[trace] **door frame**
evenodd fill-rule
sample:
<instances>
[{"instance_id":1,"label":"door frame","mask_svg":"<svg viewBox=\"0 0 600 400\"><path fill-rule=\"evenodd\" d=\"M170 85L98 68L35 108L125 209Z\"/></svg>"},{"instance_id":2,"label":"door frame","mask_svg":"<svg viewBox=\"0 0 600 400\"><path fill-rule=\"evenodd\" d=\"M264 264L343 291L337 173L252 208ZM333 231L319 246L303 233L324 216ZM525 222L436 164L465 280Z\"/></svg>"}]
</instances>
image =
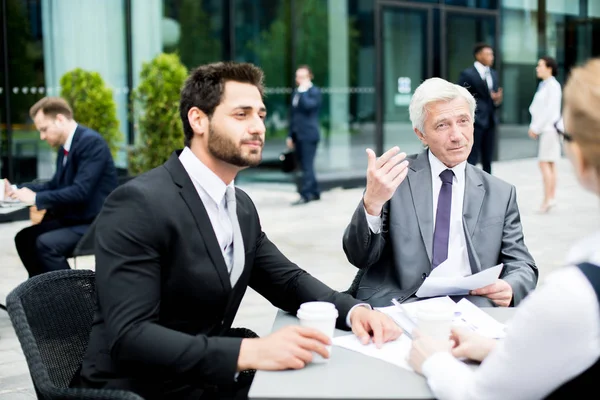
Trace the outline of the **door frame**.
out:
<instances>
[{"instance_id":1,"label":"door frame","mask_svg":"<svg viewBox=\"0 0 600 400\"><path fill-rule=\"evenodd\" d=\"M382 154L384 151L383 147L384 135L383 129L384 99L384 89L383 78L384 74L383 49L383 16L384 8L391 8L413 10L427 11L427 75L431 76L433 72L433 38L434 34L433 25L433 10L439 5L435 3L410 3L391 0L375 0L374 14L375 44L375 139L375 150L376 154Z\"/></svg>"}]
</instances>

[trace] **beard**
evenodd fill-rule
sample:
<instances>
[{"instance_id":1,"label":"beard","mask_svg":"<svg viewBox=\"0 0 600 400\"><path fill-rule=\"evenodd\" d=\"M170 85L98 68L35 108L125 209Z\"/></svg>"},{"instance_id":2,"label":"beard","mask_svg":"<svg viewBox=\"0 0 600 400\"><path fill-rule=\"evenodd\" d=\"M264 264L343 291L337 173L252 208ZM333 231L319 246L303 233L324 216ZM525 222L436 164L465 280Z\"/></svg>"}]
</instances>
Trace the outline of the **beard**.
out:
<instances>
[{"instance_id":1,"label":"beard","mask_svg":"<svg viewBox=\"0 0 600 400\"><path fill-rule=\"evenodd\" d=\"M253 167L259 165L262 159L262 146L264 143L260 137L250 137L244 140L261 140L261 147L257 149L253 149L246 154L243 153L243 149L241 145L241 141L236 143L233 139L222 133L211 122L209 127L208 150L212 156L225 162L240 167Z\"/></svg>"}]
</instances>

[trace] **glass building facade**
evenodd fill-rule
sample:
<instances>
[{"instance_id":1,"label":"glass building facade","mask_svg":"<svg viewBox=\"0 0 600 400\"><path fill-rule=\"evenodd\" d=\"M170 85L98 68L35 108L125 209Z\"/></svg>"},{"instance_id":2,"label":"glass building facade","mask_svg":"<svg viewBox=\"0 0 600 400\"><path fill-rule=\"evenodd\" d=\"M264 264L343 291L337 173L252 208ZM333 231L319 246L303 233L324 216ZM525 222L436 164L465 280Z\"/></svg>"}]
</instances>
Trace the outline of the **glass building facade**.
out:
<instances>
[{"instance_id":1,"label":"glass building facade","mask_svg":"<svg viewBox=\"0 0 600 400\"><path fill-rule=\"evenodd\" d=\"M207 62L229 60L252 62L263 68L266 74L267 138L262 166L244 173L253 179L278 180L292 178L270 168L284 147L296 65L307 64L313 68L314 82L324 93L321 113L322 139L315 161L319 177L337 176L341 179L364 175L366 163L365 147L372 147L379 153L396 144L409 153L421 149L408 120L408 104L413 90L422 80L436 75L455 82L461 70L473 64L472 45L480 40L493 45L505 99L501 108L496 159L501 160L536 156L536 143L527 138L528 108L537 87L535 66L540 55L555 56L560 66L559 81L563 82L570 68L593 56L600 56L600 0L173 0L0 0L0 150L1 176L17 182L49 178L53 173L55 153L40 139L28 115L28 108L43 95L59 95L61 75L76 67L99 72L113 91L125 140L116 164L126 170L126 147L136 142L136 129L131 117L130 93L137 85L142 64L162 52L177 53L188 69Z\"/></svg>"}]
</instances>

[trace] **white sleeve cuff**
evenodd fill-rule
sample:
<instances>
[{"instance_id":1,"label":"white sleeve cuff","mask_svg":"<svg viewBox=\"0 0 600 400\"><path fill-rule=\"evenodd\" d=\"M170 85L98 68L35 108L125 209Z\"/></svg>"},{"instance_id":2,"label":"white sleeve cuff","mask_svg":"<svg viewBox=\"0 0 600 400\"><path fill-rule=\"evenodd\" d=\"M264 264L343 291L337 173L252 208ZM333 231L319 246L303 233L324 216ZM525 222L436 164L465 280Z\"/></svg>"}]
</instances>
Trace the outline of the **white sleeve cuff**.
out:
<instances>
[{"instance_id":1,"label":"white sleeve cuff","mask_svg":"<svg viewBox=\"0 0 600 400\"><path fill-rule=\"evenodd\" d=\"M369 308L371 311L372 309L371 305L370 305L366 303L361 303L352 307L348 313L346 319L346 324L350 329L351 327L350 317L352 313L352 312L356 307L360 307L361 306Z\"/></svg>"},{"instance_id":2,"label":"white sleeve cuff","mask_svg":"<svg viewBox=\"0 0 600 400\"><path fill-rule=\"evenodd\" d=\"M427 378L427 382L436 398L453 399L462 399L466 398L465 394L469 391L469 386L473 384L474 377L473 376L474 372L471 368L448 352L439 352L433 354L423 363L422 368L423 375Z\"/></svg>"},{"instance_id":3,"label":"white sleeve cuff","mask_svg":"<svg viewBox=\"0 0 600 400\"><path fill-rule=\"evenodd\" d=\"M364 209L367 221L367 222L372 233L377 234L381 232L382 223L382 219L380 215L378 216L373 216L369 214L366 209Z\"/></svg>"}]
</instances>

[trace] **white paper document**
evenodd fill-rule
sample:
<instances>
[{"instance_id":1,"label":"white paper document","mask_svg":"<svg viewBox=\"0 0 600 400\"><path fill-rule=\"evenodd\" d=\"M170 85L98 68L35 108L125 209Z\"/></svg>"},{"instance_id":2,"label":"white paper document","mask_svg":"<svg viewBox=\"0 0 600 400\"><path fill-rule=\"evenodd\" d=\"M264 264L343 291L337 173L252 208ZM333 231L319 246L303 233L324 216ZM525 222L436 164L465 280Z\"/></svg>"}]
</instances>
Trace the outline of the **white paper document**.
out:
<instances>
[{"instance_id":1,"label":"white paper document","mask_svg":"<svg viewBox=\"0 0 600 400\"><path fill-rule=\"evenodd\" d=\"M406 335L401 335L397 340L383 344L382 348L377 348L373 342L364 346L354 334L350 334L348 335L333 337L333 345L339 346L354 351L358 352L371 357L377 358L390 363L412 371L412 370L407 361L407 357L409 353L411 345L411 341ZM332 352L332 357L335 357L335 351Z\"/></svg>"},{"instance_id":2,"label":"white paper document","mask_svg":"<svg viewBox=\"0 0 600 400\"><path fill-rule=\"evenodd\" d=\"M478 289L493 283L498 279L503 268L503 264L499 264L495 266L471 275L465 276L445 276L443 262L439 267L434 268L429 276L425 280L416 293L416 297L452 296L450 295L464 295L468 294L470 290Z\"/></svg>"},{"instance_id":3,"label":"white paper document","mask_svg":"<svg viewBox=\"0 0 600 400\"><path fill-rule=\"evenodd\" d=\"M426 302L432 304L437 304L450 302L455 305L455 315L453 325L466 327L484 336L497 339L505 337L505 325L498 321L466 299L462 299L457 303L448 297L438 297L410 303L402 304L402 309L394 305L386 307L376 307L376 309L390 316L405 331L415 326L416 312L419 303ZM407 361L412 341L408 335L403 334L396 341L385 343L379 350L372 342L364 346L353 333L348 335L340 336L333 338L333 344L372 357L377 358L406 369L412 370ZM331 357L336 357L333 351Z\"/></svg>"}]
</instances>

